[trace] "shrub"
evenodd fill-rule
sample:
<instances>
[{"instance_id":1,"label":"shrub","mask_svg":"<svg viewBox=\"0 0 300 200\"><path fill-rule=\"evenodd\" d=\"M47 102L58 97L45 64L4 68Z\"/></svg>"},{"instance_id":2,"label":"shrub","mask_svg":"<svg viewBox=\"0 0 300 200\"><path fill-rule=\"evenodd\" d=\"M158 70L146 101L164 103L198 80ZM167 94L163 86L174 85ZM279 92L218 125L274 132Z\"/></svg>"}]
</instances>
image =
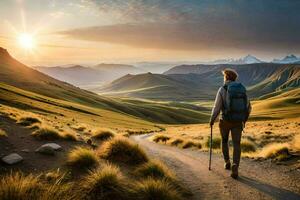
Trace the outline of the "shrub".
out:
<instances>
[{"instance_id":1,"label":"shrub","mask_svg":"<svg viewBox=\"0 0 300 200\"><path fill-rule=\"evenodd\" d=\"M140 166L136 169L135 173L145 178L155 178L164 179L162 178L171 179L175 179L175 177L173 173L161 162L157 160L152 160Z\"/></svg>"},{"instance_id":2,"label":"shrub","mask_svg":"<svg viewBox=\"0 0 300 200\"><path fill-rule=\"evenodd\" d=\"M170 144L173 146L177 146L183 143L183 140L178 138L176 139L173 140L173 142L172 140Z\"/></svg>"},{"instance_id":3,"label":"shrub","mask_svg":"<svg viewBox=\"0 0 300 200\"><path fill-rule=\"evenodd\" d=\"M116 135L115 134L112 130L106 129L99 129L97 130L93 133L92 138L98 139L101 140L107 140L112 138Z\"/></svg>"},{"instance_id":4,"label":"shrub","mask_svg":"<svg viewBox=\"0 0 300 200\"><path fill-rule=\"evenodd\" d=\"M166 143L170 138L170 137L163 135L156 135L153 139L153 141L157 143L161 141L162 142Z\"/></svg>"},{"instance_id":5,"label":"shrub","mask_svg":"<svg viewBox=\"0 0 300 200\"><path fill-rule=\"evenodd\" d=\"M148 179L138 183L135 190L135 199L142 200L159 200L179 200L183 198L181 196L176 190L168 181L164 180L163 180Z\"/></svg>"},{"instance_id":6,"label":"shrub","mask_svg":"<svg viewBox=\"0 0 300 200\"><path fill-rule=\"evenodd\" d=\"M41 123L41 120L35 117L29 116L31 117L23 117L19 119L18 124L25 126L29 126L34 124L37 123Z\"/></svg>"},{"instance_id":7,"label":"shrub","mask_svg":"<svg viewBox=\"0 0 300 200\"><path fill-rule=\"evenodd\" d=\"M77 147L70 152L69 153L67 159L67 165L74 168L81 169L81 168L86 169L90 169L98 164L99 159L98 158L94 151L90 149L82 147Z\"/></svg>"},{"instance_id":8,"label":"shrub","mask_svg":"<svg viewBox=\"0 0 300 200\"><path fill-rule=\"evenodd\" d=\"M7 135L5 131L1 129L0 130L0 138L3 137L7 137Z\"/></svg>"},{"instance_id":9,"label":"shrub","mask_svg":"<svg viewBox=\"0 0 300 200\"><path fill-rule=\"evenodd\" d=\"M256 151L256 147L255 143L252 142L252 141L245 139L247 140L242 140L241 143L241 151L243 152L247 152L245 153L250 152L254 152Z\"/></svg>"},{"instance_id":10,"label":"shrub","mask_svg":"<svg viewBox=\"0 0 300 200\"><path fill-rule=\"evenodd\" d=\"M273 144L267 145L267 146L263 148L259 155L260 157L269 158L276 160L282 160L286 159L290 157L289 148L287 147L289 147L287 143L275 143Z\"/></svg>"},{"instance_id":11,"label":"shrub","mask_svg":"<svg viewBox=\"0 0 300 200\"><path fill-rule=\"evenodd\" d=\"M44 127L44 128L39 129L32 133L32 137L33 136L39 139L50 140L54 140L62 138L62 137L57 131L53 129L48 127Z\"/></svg>"},{"instance_id":12,"label":"shrub","mask_svg":"<svg viewBox=\"0 0 300 200\"><path fill-rule=\"evenodd\" d=\"M121 174L120 169L115 166L108 164L102 168L103 169L99 168L93 171L90 171L89 175L82 180L84 181L81 182L78 196L82 196L84 200L85 199L95 200L116 199L123 200L128 199L129 195L128 184Z\"/></svg>"},{"instance_id":13,"label":"shrub","mask_svg":"<svg viewBox=\"0 0 300 200\"><path fill-rule=\"evenodd\" d=\"M105 159L122 162L129 164L140 164L144 163L148 161L148 158L146 154L143 149L142 149L136 144L135 144L128 139L123 137L118 137L111 140L107 141L98 150L99 156Z\"/></svg>"},{"instance_id":14,"label":"shrub","mask_svg":"<svg viewBox=\"0 0 300 200\"><path fill-rule=\"evenodd\" d=\"M212 148L215 149L219 149L221 145L221 138L217 137L213 137L212 142ZM210 146L210 137L208 137L205 144L208 149Z\"/></svg>"}]
</instances>

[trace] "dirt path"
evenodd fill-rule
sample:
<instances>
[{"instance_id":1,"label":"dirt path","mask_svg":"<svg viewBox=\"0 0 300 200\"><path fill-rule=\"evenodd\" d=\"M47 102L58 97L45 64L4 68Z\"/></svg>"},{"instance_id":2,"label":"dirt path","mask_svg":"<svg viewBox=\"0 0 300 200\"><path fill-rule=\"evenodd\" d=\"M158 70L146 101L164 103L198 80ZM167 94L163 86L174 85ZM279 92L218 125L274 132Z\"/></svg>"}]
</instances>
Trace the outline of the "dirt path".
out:
<instances>
[{"instance_id":1,"label":"dirt path","mask_svg":"<svg viewBox=\"0 0 300 200\"><path fill-rule=\"evenodd\" d=\"M223 169L223 161L221 155L213 155L212 166L212 171L208 171L208 153L190 150L184 150L169 146L154 143L147 140L148 135L133 136L133 139L141 145L147 151L150 156L162 160L171 168L175 171L179 179L192 190L194 195L193 199L254 199L258 200L263 199L273 199L300 200L300 171L292 171L283 166L279 166L267 161L262 162L254 161L247 159L242 159L240 168L240 177L237 181L230 177L230 172Z\"/></svg>"}]
</instances>

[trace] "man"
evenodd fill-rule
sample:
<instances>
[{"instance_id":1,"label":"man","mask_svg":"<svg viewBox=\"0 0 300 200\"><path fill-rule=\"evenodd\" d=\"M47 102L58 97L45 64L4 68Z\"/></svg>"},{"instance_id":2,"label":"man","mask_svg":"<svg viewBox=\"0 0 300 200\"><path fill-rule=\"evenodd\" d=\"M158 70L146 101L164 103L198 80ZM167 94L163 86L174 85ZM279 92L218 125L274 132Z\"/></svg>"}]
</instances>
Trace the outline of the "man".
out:
<instances>
[{"instance_id":1,"label":"man","mask_svg":"<svg viewBox=\"0 0 300 200\"><path fill-rule=\"evenodd\" d=\"M251 111L251 107L249 99L247 98L246 91L245 87L240 83L236 82L238 77L238 73L233 69L228 68L222 71L224 77L224 85L220 87L216 96L215 103L213 108L210 122L210 126L212 127L216 119L222 110L222 114L220 118L219 127L222 139L222 151L224 158L225 163L224 168L227 170L232 170L231 177L235 179L238 178L238 169L240 160L241 152L240 145L241 139L241 135L246 122L247 121ZM228 141L230 131L232 136L233 146L233 164L230 163L229 150Z\"/></svg>"}]
</instances>

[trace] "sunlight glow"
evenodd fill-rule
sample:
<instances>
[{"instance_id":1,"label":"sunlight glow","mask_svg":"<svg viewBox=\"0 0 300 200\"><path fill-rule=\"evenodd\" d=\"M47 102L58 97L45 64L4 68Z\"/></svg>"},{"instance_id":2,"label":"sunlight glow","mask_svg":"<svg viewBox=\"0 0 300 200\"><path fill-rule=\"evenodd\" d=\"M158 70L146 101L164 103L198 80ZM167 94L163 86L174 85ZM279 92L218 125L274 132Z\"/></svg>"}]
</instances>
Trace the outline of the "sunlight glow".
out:
<instances>
[{"instance_id":1,"label":"sunlight glow","mask_svg":"<svg viewBox=\"0 0 300 200\"><path fill-rule=\"evenodd\" d=\"M21 47L25 49L29 49L28 50L33 48L34 46L34 41L33 36L27 33L23 33L18 36L18 41Z\"/></svg>"}]
</instances>

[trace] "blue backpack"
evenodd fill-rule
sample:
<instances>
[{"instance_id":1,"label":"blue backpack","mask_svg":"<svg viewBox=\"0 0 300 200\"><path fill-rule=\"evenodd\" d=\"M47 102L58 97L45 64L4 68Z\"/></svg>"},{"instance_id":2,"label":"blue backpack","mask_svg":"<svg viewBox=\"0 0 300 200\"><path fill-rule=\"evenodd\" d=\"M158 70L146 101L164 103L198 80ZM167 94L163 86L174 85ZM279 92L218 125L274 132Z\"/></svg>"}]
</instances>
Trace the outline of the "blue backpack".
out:
<instances>
[{"instance_id":1,"label":"blue backpack","mask_svg":"<svg viewBox=\"0 0 300 200\"><path fill-rule=\"evenodd\" d=\"M224 106L223 115L223 119L229 121L231 121L242 122L247 120L248 112L248 101L246 92L246 88L240 83L235 82L231 82L228 84L223 86L226 91L226 97L225 101L223 101Z\"/></svg>"}]
</instances>

